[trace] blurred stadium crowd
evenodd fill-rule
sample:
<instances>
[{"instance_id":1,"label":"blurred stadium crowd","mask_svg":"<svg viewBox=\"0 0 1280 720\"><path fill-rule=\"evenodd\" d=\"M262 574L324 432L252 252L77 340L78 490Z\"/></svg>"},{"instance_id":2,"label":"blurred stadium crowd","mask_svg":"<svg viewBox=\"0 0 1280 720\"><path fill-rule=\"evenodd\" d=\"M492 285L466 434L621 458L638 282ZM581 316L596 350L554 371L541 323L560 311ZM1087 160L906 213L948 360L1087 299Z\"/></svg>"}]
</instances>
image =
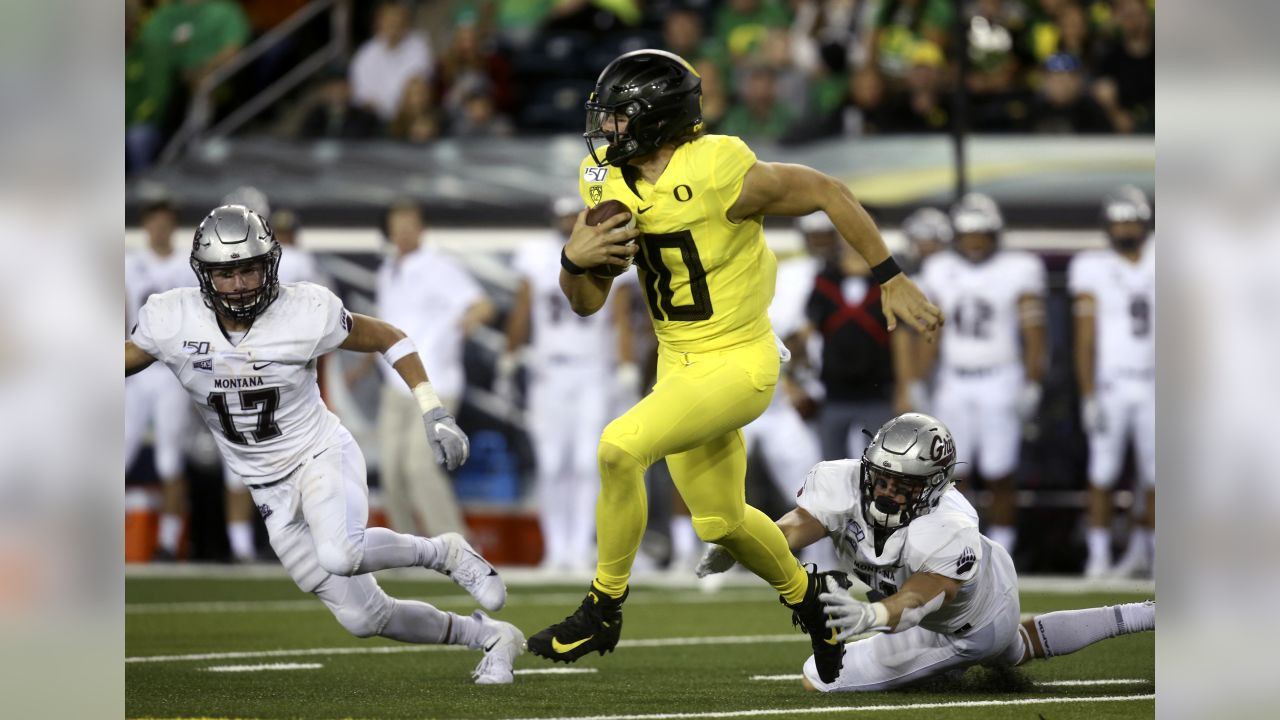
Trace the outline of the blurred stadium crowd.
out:
<instances>
[{"instance_id":1,"label":"blurred stadium crowd","mask_svg":"<svg viewBox=\"0 0 1280 720\"><path fill-rule=\"evenodd\" d=\"M570 0L432 0L355 3L339 19L350 38L350 62L329 63L252 121L250 130L286 138L394 139L423 144L441 137L486 137L579 131L582 105L599 69L622 52L647 47L665 48L690 60L702 76L705 118L711 131L786 143L843 135L946 132L957 123L953 95L965 98L968 130L991 133L1154 133L1154 0ZM181 123L201 82L245 47L309 4L303 0L126 0L126 144L130 171L146 168ZM273 38L244 70L210 92L215 118L224 116L261 89L283 78L311 51L330 40L336 30L311 23Z\"/></svg>"}]
</instances>

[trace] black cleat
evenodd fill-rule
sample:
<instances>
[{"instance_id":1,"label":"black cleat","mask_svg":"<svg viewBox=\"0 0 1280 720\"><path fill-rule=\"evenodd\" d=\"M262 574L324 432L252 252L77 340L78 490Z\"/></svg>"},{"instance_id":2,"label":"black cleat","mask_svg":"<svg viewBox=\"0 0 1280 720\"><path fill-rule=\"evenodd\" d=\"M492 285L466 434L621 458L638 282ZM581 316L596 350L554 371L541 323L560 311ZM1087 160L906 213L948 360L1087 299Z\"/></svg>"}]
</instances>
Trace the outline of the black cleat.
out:
<instances>
[{"instance_id":1,"label":"black cleat","mask_svg":"<svg viewBox=\"0 0 1280 720\"><path fill-rule=\"evenodd\" d=\"M841 587L848 588L852 585L846 573L838 571L816 572L816 566L808 566L812 568L808 573L808 585L804 599L795 605L789 604L780 596L780 601L793 611L792 622L810 635L816 668L821 680L827 684L836 681L842 667L844 644L837 639L838 629L826 627L825 623L829 617L823 610L823 604L818 598L819 594L826 591L826 577L834 578Z\"/></svg>"},{"instance_id":2,"label":"black cleat","mask_svg":"<svg viewBox=\"0 0 1280 720\"><path fill-rule=\"evenodd\" d=\"M527 648L534 654L556 662L571 663L593 651L598 651L600 655L613 651L619 641L622 624L621 606L629 592L629 587L620 598L611 598L593 585L576 611L561 622L553 625L527 638Z\"/></svg>"}]
</instances>

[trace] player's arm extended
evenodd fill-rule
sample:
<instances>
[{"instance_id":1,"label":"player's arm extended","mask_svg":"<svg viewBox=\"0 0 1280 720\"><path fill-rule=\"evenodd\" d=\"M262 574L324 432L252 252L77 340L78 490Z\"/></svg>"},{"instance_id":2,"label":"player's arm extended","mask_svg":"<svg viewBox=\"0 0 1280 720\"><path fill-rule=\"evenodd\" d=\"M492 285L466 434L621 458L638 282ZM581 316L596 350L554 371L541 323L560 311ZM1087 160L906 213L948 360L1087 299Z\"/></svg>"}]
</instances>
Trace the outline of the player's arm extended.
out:
<instances>
[{"instance_id":1,"label":"player's arm extended","mask_svg":"<svg viewBox=\"0 0 1280 720\"><path fill-rule=\"evenodd\" d=\"M126 377L130 376L144 369L152 364L156 359L145 351L140 348L131 341L125 341L124 349L125 351L125 371Z\"/></svg>"},{"instance_id":2,"label":"player's arm extended","mask_svg":"<svg viewBox=\"0 0 1280 720\"><path fill-rule=\"evenodd\" d=\"M796 507L775 522L786 537L790 551L794 552L809 546L826 536L826 529L818 520L802 508Z\"/></svg>"},{"instance_id":3,"label":"player's arm extended","mask_svg":"<svg viewBox=\"0 0 1280 720\"><path fill-rule=\"evenodd\" d=\"M886 625L894 632L905 630L915 626L926 616L952 601L961 588L961 581L938 574L919 572L909 577L898 592L881 601L887 613Z\"/></svg>"},{"instance_id":4,"label":"player's arm extended","mask_svg":"<svg viewBox=\"0 0 1280 720\"><path fill-rule=\"evenodd\" d=\"M870 603L854 598L850 591L839 587L833 578L828 580L827 592L821 593L818 598L824 603L824 611L831 617L825 625L841 630L836 638L843 640L874 630L901 632L916 626L926 617L954 599L961 585L960 581L933 573L916 573L907 579L899 591L881 601Z\"/></svg>"},{"instance_id":5,"label":"player's arm extended","mask_svg":"<svg viewBox=\"0 0 1280 720\"><path fill-rule=\"evenodd\" d=\"M590 226L585 223L587 211L583 210L578 216L570 237L565 246L563 256L576 266L585 269L607 264L625 266L638 249L637 244L623 245L619 243L639 236L639 230L616 228L630 219L630 213L619 213L594 226ZM595 313L603 306L611 288L613 279L608 277L600 277L588 272L574 274L562 266L559 279L561 288L575 313L584 317Z\"/></svg>"},{"instance_id":6,"label":"player's arm extended","mask_svg":"<svg viewBox=\"0 0 1280 720\"><path fill-rule=\"evenodd\" d=\"M385 353L407 336L403 331L391 324L376 318L351 312L352 326L347 337L339 347L346 350L364 353ZM397 359L393 367L411 389L422 383L429 382L426 370L416 350Z\"/></svg>"},{"instance_id":7,"label":"player's arm extended","mask_svg":"<svg viewBox=\"0 0 1280 720\"><path fill-rule=\"evenodd\" d=\"M802 216L820 210L825 212L841 236L874 268L892 257L874 222L846 185L835 178L803 165L780 163L758 162L746 172L739 198L726 212L726 219L736 223L759 215ZM942 314L909 278L899 273L882 284L882 305L889 330L895 330L898 315L930 339L942 323Z\"/></svg>"}]
</instances>

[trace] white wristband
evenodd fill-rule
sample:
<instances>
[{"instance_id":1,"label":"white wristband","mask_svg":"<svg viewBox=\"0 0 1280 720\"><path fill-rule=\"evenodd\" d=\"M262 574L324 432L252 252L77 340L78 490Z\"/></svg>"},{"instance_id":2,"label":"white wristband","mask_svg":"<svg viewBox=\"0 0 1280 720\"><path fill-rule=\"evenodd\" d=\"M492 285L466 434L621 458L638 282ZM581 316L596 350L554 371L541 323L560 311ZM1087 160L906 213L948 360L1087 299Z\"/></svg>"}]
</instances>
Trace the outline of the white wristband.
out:
<instances>
[{"instance_id":1,"label":"white wristband","mask_svg":"<svg viewBox=\"0 0 1280 720\"><path fill-rule=\"evenodd\" d=\"M874 613L874 620L872 628L884 628L888 626L889 614L886 606L881 602L876 602L870 605Z\"/></svg>"},{"instance_id":2,"label":"white wristband","mask_svg":"<svg viewBox=\"0 0 1280 720\"><path fill-rule=\"evenodd\" d=\"M430 382L422 382L412 388L412 392L419 405L421 410L424 415L437 408L442 407L442 403L436 394Z\"/></svg>"},{"instance_id":3,"label":"white wristband","mask_svg":"<svg viewBox=\"0 0 1280 720\"><path fill-rule=\"evenodd\" d=\"M387 349L382 355L389 365L394 366L396 362L409 355L417 352L416 347L408 337L404 337Z\"/></svg>"}]
</instances>

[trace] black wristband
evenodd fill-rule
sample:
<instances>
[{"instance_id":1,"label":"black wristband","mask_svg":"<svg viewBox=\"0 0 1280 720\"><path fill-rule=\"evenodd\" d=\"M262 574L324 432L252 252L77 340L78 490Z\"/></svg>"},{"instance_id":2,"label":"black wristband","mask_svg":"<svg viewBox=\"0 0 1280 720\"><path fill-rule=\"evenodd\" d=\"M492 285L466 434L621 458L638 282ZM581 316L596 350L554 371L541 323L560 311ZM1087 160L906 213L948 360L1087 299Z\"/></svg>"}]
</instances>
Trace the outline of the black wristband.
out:
<instances>
[{"instance_id":1,"label":"black wristband","mask_svg":"<svg viewBox=\"0 0 1280 720\"><path fill-rule=\"evenodd\" d=\"M883 284L901 273L901 270L892 256L890 256L879 264L871 268L871 274L878 284Z\"/></svg>"},{"instance_id":2,"label":"black wristband","mask_svg":"<svg viewBox=\"0 0 1280 720\"><path fill-rule=\"evenodd\" d=\"M580 275L585 274L587 270L575 264L568 258L563 247L560 258L560 263L565 271L573 275Z\"/></svg>"}]
</instances>

